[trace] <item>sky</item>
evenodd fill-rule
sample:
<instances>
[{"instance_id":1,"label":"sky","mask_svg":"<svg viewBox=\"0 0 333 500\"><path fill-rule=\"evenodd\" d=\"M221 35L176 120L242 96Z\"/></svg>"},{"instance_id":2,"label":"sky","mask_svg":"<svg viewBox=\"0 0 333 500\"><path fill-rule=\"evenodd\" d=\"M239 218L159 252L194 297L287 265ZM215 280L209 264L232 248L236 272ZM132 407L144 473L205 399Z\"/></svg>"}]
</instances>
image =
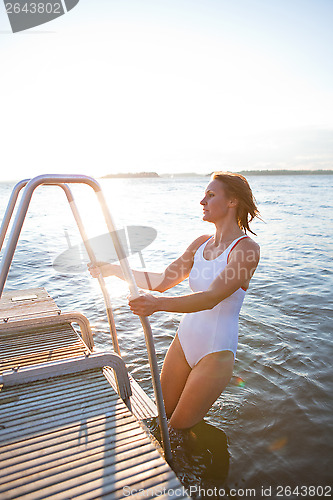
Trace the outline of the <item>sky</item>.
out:
<instances>
[{"instance_id":1,"label":"sky","mask_svg":"<svg viewBox=\"0 0 333 500\"><path fill-rule=\"evenodd\" d=\"M206 174L214 170L333 169L333 29L333 0L80 0L76 7L63 16L35 28L12 34L4 5L0 2L0 124L1 158L0 180L14 180L46 173L74 173L98 176L122 172L154 171L160 174L167 173L194 172Z\"/></svg>"}]
</instances>

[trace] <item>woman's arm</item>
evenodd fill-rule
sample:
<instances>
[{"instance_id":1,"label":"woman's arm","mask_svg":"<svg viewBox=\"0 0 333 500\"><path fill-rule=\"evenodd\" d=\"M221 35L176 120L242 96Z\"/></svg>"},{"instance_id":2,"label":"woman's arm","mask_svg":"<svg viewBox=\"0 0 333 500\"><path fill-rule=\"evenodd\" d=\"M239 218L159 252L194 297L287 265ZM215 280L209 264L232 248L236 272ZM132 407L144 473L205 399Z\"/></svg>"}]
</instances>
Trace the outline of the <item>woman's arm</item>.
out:
<instances>
[{"instance_id":1,"label":"woman's arm","mask_svg":"<svg viewBox=\"0 0 333 500\"><path fill-rule=\"evenodd\" d=\"M258 245L252 239L248 238L239 242L237 250L231 253L229 261L226 267L212 283L207 291L197 292L177 297L157 297L147 294L129 302L132 312L141 316L147 316L157 311L162 311L184 313L190 313L213 308L220 302L232 294L251 278L259 262L260 250Z\"/></svg>"},{"instance_id":2,"label":"woman's arm","mask_svg":"<svg viewBox=\"0 0 333 500\"><path fill-rule=\"evenodd\" d=\"M163 273L157 273L141 271L132 270L135 281L138 287L141 288L154 291L157 290L158 286L163 280ZM92 276L97 278L100 273L104 277L114 276L119 278L125 280L120 264L112 264L105 262L98 262L95 264L89 264L88 269Z\"/></svg>"},{"instance_id":3,"label":"woman's arm","mask_svg":"<svg viewBox=\"0 0 333 500\"><path fill-rule=\"evenodd\" d=\"M198 238L193 242L191 244L180 257L170 264L163 273L158 273L133 270L134 278L138 287L147 290L162 292L178 284L188 277L193 264L194 255L199 246L210 237L207 234ZM103 262L98 262L94 265L88 264L88 269L93 277L97 277L101 272L104 277L115 276L121 279L125 280L120 264L111 264Z\"/></svg>"}]
</instances>

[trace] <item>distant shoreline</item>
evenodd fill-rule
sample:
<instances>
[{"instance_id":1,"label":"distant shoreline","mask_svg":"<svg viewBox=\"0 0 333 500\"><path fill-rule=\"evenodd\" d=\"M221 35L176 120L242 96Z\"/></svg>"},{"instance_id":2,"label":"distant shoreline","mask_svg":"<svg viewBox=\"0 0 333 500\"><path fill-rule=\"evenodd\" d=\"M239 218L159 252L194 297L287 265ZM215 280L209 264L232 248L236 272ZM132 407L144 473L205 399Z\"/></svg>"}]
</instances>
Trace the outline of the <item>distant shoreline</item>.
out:
<instances>
[{"instance_id":1,"label":"distant shoreline","mask_svg":"<svg viewBox=\"0 0 333 500\"><path fill-rule=\"evenodd\" d=\"M159 174L156 172L139 172L133 173L127 172L129 173L118 173L105 175L96 177L101 179L130 178L156 179L171 178L188 178L209 177L212 173L197 173L193 172L173 173L165 173ZM244 175L245 177L250 176L287 176L304 175L333 175L333 170L288 170L245 170L234 172ZM0 180L0 184L17 183L19 179L9 179L7 180Z\"/></svg>"},{"instance_id":2,"label":"distant shoreline","mask_svg":"<svg viewBox=\"0 0 333 500\"><path fill-rule=\"evenodd\" d=\"M250 170L246 171L243 171L237 172L245 176L248 175L331 175L333 174L333 170L262 170L258 171L254 170Z\"/></svg>"},{"instance_id":3,"label":"distant shoreline","mask_svg":"<svg viewBox=\"0 0 333 500\"><path fill-rule=\"evenodd\" d=\"M136 173L124 173L108 174L101 177L101 178L105 179L106 178L157 178L161 176L155 172L140 172Z\"/></svg>"},{"instance_id":4,"label":"distant shoreline","mask_svg":"<svg viewBox=\"0 0 333 500\"><path fill-rule=\"evenodd\" d=\"M211 175L211 173L205 174L199 174L194 172L188 173L171 173L159 174L156 172L143 172L131 173L122 173L108 174L101 177L102 179L113 178L163 178L202 177L206 177ZM246 170L235 172L241 174L245 176L255 176L296 175L333 175L333 170L285 170Z\"/></svg>"}]
</instances>

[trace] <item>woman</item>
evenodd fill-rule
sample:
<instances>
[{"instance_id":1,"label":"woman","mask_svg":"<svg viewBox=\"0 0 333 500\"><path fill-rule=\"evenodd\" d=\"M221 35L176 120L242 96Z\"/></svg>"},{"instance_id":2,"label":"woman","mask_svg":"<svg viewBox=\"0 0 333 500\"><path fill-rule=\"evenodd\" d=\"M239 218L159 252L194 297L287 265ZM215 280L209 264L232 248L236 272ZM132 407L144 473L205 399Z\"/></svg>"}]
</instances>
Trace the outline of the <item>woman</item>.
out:
<instances>
[{"instance_id":1,"label":"woman","mask_svg":"<svg viewBox=\"0 0 333 500\"><path fill-rule=\"evenodd\" d=\"M133 271L138 287L161 292L175 286L188 277L193 293L176 297L156 296L148 293L128 302L133 313L142 316L148 316L158 311L185 313L180 323L178 331L166 355L161 374L161 382L166 411L171 426L178 429L186 429L192 427L200 421L223 391L231 379L238 340L238 318L240 309L251 278L259 262L259 246L245 232L250 231L249 224L253 218L259 215L250 187L246 179L239 174L218 172L213 174L200 203L203 207L203 220L215 224L215 235L202 235L191 243L182 256L167 267L164 273ZM89 271L95 278L101 271L104 276L114 275L123 278L120 266L99 262L97 266L90 266Z\"/></svg>"}]
</instances>

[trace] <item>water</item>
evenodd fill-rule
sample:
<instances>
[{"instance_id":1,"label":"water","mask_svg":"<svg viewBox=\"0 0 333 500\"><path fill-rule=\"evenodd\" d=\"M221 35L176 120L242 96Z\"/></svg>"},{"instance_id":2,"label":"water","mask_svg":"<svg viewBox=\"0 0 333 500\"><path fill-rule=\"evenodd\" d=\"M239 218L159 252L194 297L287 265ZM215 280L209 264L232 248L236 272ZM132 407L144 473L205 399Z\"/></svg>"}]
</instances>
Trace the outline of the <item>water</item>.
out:
<instances>
[{"instance_id":1,"label":"water","mask_svg":"<svg viewBox=\"0 0 333 500\"><path fill-rule=\"evenodd\" d=\"M257 235L256 240L261 246L261 260L245 299L240 318L239 348L232 381L207 415L206 422L223 431L228 443L229 466L223 486L243 498L247 489L254 489L258 498L262 497L262 488L272 488L272 498L297 498L297 490L292 496L287 488L330 485L332 465L332 339L332 243L330 225L332 218L332 176L249 176L264 222L256 221L252 226ZM45 287L64 311L76 309L86 314L94 327L96 350L111 349L111 344L103 302L97 283L87 272L70 275L58 273L51 267L55 258L67 248L66 230L73 245L81 242L63 193L59 188L47 186L35 192L21 236L7 283L7 288ZM157 230L156 240L142 252L148 269L159 271L177 257L196 236L212 232L213 227L202 221L199 202L209 178L200 177L181 179L110 179L102 181L103 189L118 227L126 225L149 225ZM153 397L146 351L139 319L130 313L126 298L128 293L126 285L115 278L108 278L107 282L113 304L121 350L130 371L149 395ZM73 190L90 237L105 233L105 228L92 192L88 187L74 186ZM168 313L157 313L151 317L159 366L176 331L181 315ZM186 485L199 484L201 468L184 466L182 479ZM0 184L0 215L4 212L13 184ZM171 295L189 293L188 283L184 282L166 293ZM130 256L131 266L141 268L139 255ZM304 494L314 490L298 490Z\"/></svg>"}]
</instances>

